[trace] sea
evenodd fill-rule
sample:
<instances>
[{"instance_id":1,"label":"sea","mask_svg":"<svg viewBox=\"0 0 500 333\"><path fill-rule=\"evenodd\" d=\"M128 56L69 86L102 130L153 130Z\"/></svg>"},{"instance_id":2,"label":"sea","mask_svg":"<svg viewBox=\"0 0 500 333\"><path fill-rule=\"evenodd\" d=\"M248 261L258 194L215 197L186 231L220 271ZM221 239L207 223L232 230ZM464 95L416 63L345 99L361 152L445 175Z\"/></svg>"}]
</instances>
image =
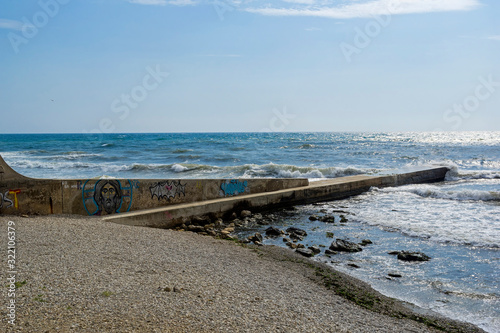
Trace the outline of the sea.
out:
<instances>
[{"instance_id":1,"label":"sea","mask_svg":"<svg viewBox=\"0 0 500 333\"><path fill-rule=\"evenodd\" d=\"M83 134L0 134L0 154L17 172L33 178L78 178L111 177L137 179L144 178L307 178L311 181L360 174L373 175L402 172L422 167L445 166L450 169L444 182L384 188L373 188L363 194L343 200L298 206L292 210L277 212L275 223L280 228L294 226L307 230L306 246L316 245L324 249L315 258L368 283L382 293L413 305L423 312L435 312L448 317L473 323L489 332L500 332L500 132L310 133L279 133L223 133ZM368 238L374 243L364 247L362 252L325 256L324 251L335 237L357 242ZM420 251L431 257L430 261L414 263L401 261L387 253L396 250ZM309 216L320 214L343 215L347 223L328 223L310 220ZM268 226L253 226L241 232L248 234L263 230ZM280 239L267 238L263 243L286 246Z\"/></svg>"}]
</instances>

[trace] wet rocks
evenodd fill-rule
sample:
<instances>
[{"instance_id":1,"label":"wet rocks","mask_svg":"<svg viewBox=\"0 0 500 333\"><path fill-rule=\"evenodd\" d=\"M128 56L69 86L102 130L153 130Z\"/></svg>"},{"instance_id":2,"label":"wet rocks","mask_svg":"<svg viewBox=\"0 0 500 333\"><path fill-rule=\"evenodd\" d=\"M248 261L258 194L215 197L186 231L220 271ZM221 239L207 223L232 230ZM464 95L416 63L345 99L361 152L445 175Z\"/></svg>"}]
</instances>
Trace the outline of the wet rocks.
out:
<instances>
[{"instance_id":1,"label":"wet rocks","mask_svg":"<svg viewBox=\"0 0 500 333\"><path fill-rule=\"evenodd\" d=\"M308 249L312 251L315 254L317 254L321 252L322 251L318 248L320 247L314 246L309 246Z\"/></svg>"},{"instance_id":2,"label":"wet rocks","mask_svg":"<svg viewBox=\"0 0 500 333\"><path fill-rule=\"evenodd\" d=\"M334 223L335 221L335 216L331 215L327 215L320 217L319 221L320 220L321 222L330 223Z\"/></svg>"},{"instance_id":3,"label":"wet rocks","mask_svg":"<svg viewBox=\"0 0 500 333\"><path fill-rule=\"evenodd\" d=\"M333 251L350 252L358 252L362 251L362 248L358 244L345 240L340 239L336 239L336 240L332 242L329 248L329 249Z\"/></svg>"},{"instance_id":4,"label":"wet rocks","mask_svg":"<svg viewBox=\"0 0 500 333\"><path fill-rule=\"evenodd\" d=\"M247 210L242 210L240 213L240 217L243 218L250 217L252 215L251 211Z\"/></svg>"},{"instance_id":5,"label":"wet rocks","mask_svg":"<svg viewBox=\"0 0 500 333\"><path fill-rule=\"evenodd\" d=\"M425 254L421 252L402 251L397 254L397 258L400 260L407 261L427 261L431 259L430 257Z\"/></svg>"},{"instance_id":6,"label":"wet rocks","mask_svg":"<svg viewBox=\"0 0 500 333\"><path fill-rule=\"evenodd\" d=\"M252 236L248 237L248 238L251 242L258 243L256 242L262 243L263 240L263 236L259 233L258 232L256 233Z\"/></svg>"},{"instance_id":7,"label":"wet rocks","mask_svg":"<svg viewBox=\"0 0 500 333\"><path fill-rule=\"evenodd\" d=\"M365 245L373 244L373 242L371 240L367 239L363 239L359 244L362 246L367 246Z\"/></svg>"},{"instance_id":8,"label":"wet rocks","mask_svg":"<svg viewBox=\"0 0 500 333\"><path fill-rule=\"evenodd\" d=\"M286 233L293 234L291 233L302 236L307 236L307 232L305 230L298 228L294 227L290 227L286 229Z\"/></svg>"},{"instance_id":9,"label":"wet rocks","mask_svg":"<svg viewBox=\"0 0 500 333\"><path fill-rule=\"evenodd\" d=\"M316 221L320 218L316 215L311 215L310 217L309 215L309 220L312 221Z\"/></svg>"},{"instance_id":10,"label":"wet rocks","mask_svg":"<svg viewBox=\"0 0 500 333\"><path fill-rule=\"evenodd\" d=\"M397 273L393 272L395 273L388 273L389 278L390 277L401 278L402 276L401 274Z\"/></svg>"},{"instance_id":11,"label":"wet rocks","mask_svg":"<svg viewBox=\"0 0 500 333\"><path fill-rule=\"evenodd\" d=\"M306 257L310 257L314 256L314 252L310 249L301 248L297 248L296 251L298 253Z\"/></svg>"},{"instance_id":12,"label":"wet rocks","mask_svg":"<svg viewBox=\"0 0 500 333\"><path fill-rule=\"evenodd\" d=\"M431 259L430 257L423 253L418 251L391 251L387 253L391 255L397 255L398 260L407 261L427 261Z\"/></svg>"},{"instance_id":13,"label":"wet rocks","mask_svg":"<svg viewBox=\"0 0 500 333\"><path fill-rule=\"evenodd\" d=\"M265 230L266 237L267 236L274 237L281 236L284 232L281 230L275 227L271 227L273 226L269 227Z\"/></svg>"}]
</instances>

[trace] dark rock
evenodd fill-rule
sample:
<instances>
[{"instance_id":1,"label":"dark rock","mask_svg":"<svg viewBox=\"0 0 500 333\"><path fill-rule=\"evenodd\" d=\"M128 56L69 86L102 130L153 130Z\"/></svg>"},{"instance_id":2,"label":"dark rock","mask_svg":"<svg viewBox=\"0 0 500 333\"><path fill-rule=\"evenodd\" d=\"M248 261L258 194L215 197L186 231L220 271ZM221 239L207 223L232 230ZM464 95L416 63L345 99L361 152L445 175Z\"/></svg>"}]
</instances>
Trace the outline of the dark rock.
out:
<instances>
[{"instance_id":1,"label":"dark rock","mask_svg":"<svg viewBox=\"0 0 500 333\"><path fill-rule=\"evenodd\" d=\"M254 244L258 246L263 246L262 242L258 241L254 241Z\"/></svg>"},{"instance_id":2,"label":"dark rock","mask_svg":"<svg viewBox=\"0 0 500 333\"><path fill-rule=\"evenodd\" d=\"M306 257L310 257L314 256L313 250L312 252L310 249L301 248L297 248L299 249L296 249L296 252Z\"/></svg>"},{"instance_id":3,"label":"dark rock","mask_svg":"<svg viewBox=\"0 0 500 333\"><path fill-rule=\"evenodd\" d=\"M228 220L231 221L237 219L238 216L237 215L234 211L229 217Z\"/></svg>"},{"instance_id":4,"label":"dark rock","mask_svg":"<svg viewBox=\"0 0 500 333\"><path fill-rule=\"evenodd\" d=\"M329 238L333 238L334 237L334 233L332 232L326 232L326 237Z\"/></svg>"},{"instance_id":5,"label":"dark rock","mask_svg":"<svg viewBox=\"0 0 500 333\"><path fill-rule=\"evenodd\" d=\"M251 211L247 210L242 210L240 214L241 219L242 218L249 217L252 215Z\"/></svg>"},{"instance_id":6,"label":"dark rock","mask_svg":"<svg viewBox=\"0 0 500 333\"><path fill-rule=\"evenodd\" d=\"M339 215L340 219L340 223L344 223L348 222L348 219L343 215Z\"/></svg>"},{"instance_id":7,"label":"dark rock","mask_svg":"<svg viewBox=\"0 0 500 333\"><path fill-rule=\"evenodd\" d=\"M286 229L286 232L292 234L290 233L294 233L301 236L307 236L307 232L305 230L298 228L294 227L290 227Z\"/></svg>"},{"instance_id":8,"label":"dark rock","mask_svg":"<svg viewBox=\"0 0 500 333\"><path fill-rule=\"evenodd\" d=\"M274 237L279 236L284 233L279 229L278 228L274 227L271 226L265 230L265 234L268 236Z\"/></svg>"},{"instance_id":9,"label":"dark rock","mask_svg":"<svg viewBox=\"0 0 500 333\"><path fill-rule=\"evenodd\" d=\"M286 245L291 248L294 249L296 249L298 245L291 242L287 242Z\"/></svg>"},{"instance_id":10,"label":"dark rock","mask_svg":"<svg viewBox=\"0 0 500 333\"><path fill-rule=\"evenodd\" d=\"M346 264L349 266L355 268L359 268L361 267L353 263L348 263L350 264Z\"/></svg>"},{"instance_id":11,"label":"dark rock","mask_svg":"<svg viewBox=\"0 0 500 333\"><path fill-rule=\"evenodd\" d=\"M264 219L259 219L261 220L257 220L257 224L260 225L269 225L270 223L268 220Z\"/></svg>"},{"instance_id":12,"label":"dark rock","mask_svg":"<svg viewBox=\"0 0 500 333\"><path fill-rule=\"evenodd\" d=\"M360 244L360 245L365 246L370 244L374 244L373 243L371 240L367 239L363 239Z\"/></svg>"},{"instance_id":13,"label":"dark rock","mask_svg":"<svg viewBox=\"0 0 500 333\"><path fill-rule=\"evenodd\" d=\"M262 243L263 239L262 235L260 233L256 233L252 236L248 237L249 240L255 243L258 242Z\"/></svg>"},{"instance_id":14,"label":"dark rock","mask_svg":"<svg viewBox=\"0 0 500 333\"><path fill-rule=\"evenodd\" d=\"M292 241L288 238L284 237L283 240L283 242L288 243L286 242L290 242Z\"/></svg>"},{"instance_id":15,"label":"dark rock","mask_svg":"<svg viewBox=\"0 0 500 333\"><path fill-rule=\"evenodd\" d=\"M402 251L391 251L387 253L390 255L397 255Z\"/></svg>"},{"instance_id":16,"label":"dark rock","mask_svg":"<svg viewBox=\"0 0 500 333\"><path fill-rule=\"evenodd\" d=\"M297 245L298 250L300 248L305 248L305 246L303 244L299 243Z\"/></svg>"},{"instance_id":17,"label":"dark rock","mask_svg":"<svg viewBox=\"0 0 500 333\"><path fill-rule=\"evenodd\" d=\"M217 219L214 223L215 227L220 227L224 225L224 221L223 220L219 218L220 219Z\"/></svg>"},{"instance_id":18,"label":"dark rock","mask_svg":"<svg viewBox=\"0 0 500 333\"><path fill-rule=\"evenodd\" d=\"M430 257L423 253L419 252L401 251L397 256L398 260L409 261L427 261L431 259Z\"/></svg>"},{"instance_id":19,"label":"dark rock","mask_svg":"<svg viewBox=\"0 0 500 333\"><path fill-rule=\"evenodd\" d=\"M207 216L196 216L191 219L192 224L199 225L203 226L208 224L211 223L211 219Z\"/></svg>"},{"instance_id":20,"label":"dark rock","mask_svg":"<svg viewBox=\"0 0 500 333\"><path fill-rule=\"evenodd\" d=\"M292 240L295 241L300 241L298 240L302 241L304 238L304 237L295 233L292 233L289 235Z\"/></svg>"},{"instance_id":21,"label":"dark rock","mask_svg":"<svg viewBox=\"0 0 500 333\"><path fill-rule=\"evenodd\" d=\"M198 225L194 225L190 224L192 225L187 226L187 230L189 231L196 232L204 232L205 230L203 226Z\"/></svg>"},{"instance_id":22,"label":"dark rock","mask_svg":"<svg viewBox=\"0 0 500 333\"><path fill-rule=\"evenodd\" d=\"M362 251L362 249L358 244L345 240L340 239L336 239L336 240L332 242L329 248L334 251L353 252L357 252Z\"/></svg>"},{"instance_id":23,"label":"dark rock","mask_svg":"<svg viewBox=\"0 0 500 333\"><path fill-rule=\"evenodd\" d=\"M321 252L322 251L318 248L320 247L315 246L311 246L307 248L310 249L313 253L317 254Z\"/></svg>"},{"instance_id":24,"label":"dark rock","mask_svg":"<svg viewBox=\"0 0 500 333\"><path fill-rule=\"evenodd\" d=\"M311 215L310 217L309 215L309 220L312 221L317 221L319 219L317 215Z\"/></svg>"},{"instance_id":25,"label":"dark rock","mask_svg":"<svg viewBox=\"0 0 500 333\"><path fill-rule=\"evenodd\" d=\"M321 222L332 223L336 222L335 221L335 217L332 215L324 215L326 216L322 216L320 219Z\"/></svg>"},{"instance_id":26,"label":"dark rock","mask_svg":"<svg viewBox=\"0 0 500 333\"><path fill-rule=\"evenodd\" d=\"M330 255L334 255L338 254L338 252L327 249L325 250L325 254Z\"/></svg>"},{"instance_id":27,"label":"dark rock","mask_svg":"<svg viewBox=\"0 0 500 333\"><path fill-rule=\"evenodd\" d=\"M397 273L388 273L388 276L392 277L401 278L402 276L401 274Z\"/></svg>"}]
</instances>

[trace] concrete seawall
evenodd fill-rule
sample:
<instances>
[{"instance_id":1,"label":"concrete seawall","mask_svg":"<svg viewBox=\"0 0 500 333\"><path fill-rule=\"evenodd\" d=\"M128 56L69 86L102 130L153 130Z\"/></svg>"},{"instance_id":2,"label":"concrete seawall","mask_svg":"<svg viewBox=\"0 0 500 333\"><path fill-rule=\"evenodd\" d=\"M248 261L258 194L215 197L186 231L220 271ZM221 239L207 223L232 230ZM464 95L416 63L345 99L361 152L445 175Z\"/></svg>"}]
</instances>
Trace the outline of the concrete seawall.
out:
<instances>
[{"instance_id":1,"label":"concrete seawall","mask_svg":"<svg viewBox=\"0 0 500 333\"><path fill-rule=\"evenodd\" d=\"M167 228L174 227L183 223L195 216L208 215L213 218L222 217L226 214L243 209L262 210L283 206L344 198L362 193L373 187L381 187L396 186L408 184L437 182L444 180L448 168L442 167L422 169L388 175L374 176L361 175L331 179L309 183L307 179L116 179L105 178L53 180L28 178L17 173L0 157L0 214L33 214L37 215L60 214L68 214L104 216L105 220L123 224Z\"/></svg>"},{"instance_id":2,"label":"concrete seawall","mask_svg":"<svg viewBox=\"0 0 500 333\"><path fill-rule=\"evenodd\" d=\"M10 167L0 156L0 214L36 214L40 215L59 214L96 215L100 216L173 205L258 193L276 191L288 188L294 188L309 185L308 179L107 179L109 178L51 180L47 179L32 179L19 174Z\"/></svg>"},{"instance_id":3,"label":"concrete seawall","mask_svg":"<svg viewBox=\"0 0 500 333\"><path fill-rule=\"evenodd\" d=\"M398 174L381 176L368 176L364 175L336 178L317 182L313 182L306 186L283 189L277 191L243 195L235 197L222 198L170 206L109 216L104 218L105 220L121 224L165 228L172 228L188 221L196 216L208 216L213 219L246 209L257 211L297 204L303 204L321 201L341 199L368 191L372 187L381 187L398 186L408 184L427 183L443 181L449 169L445 167L431 168Z\"/></svg>"}]
</instances>

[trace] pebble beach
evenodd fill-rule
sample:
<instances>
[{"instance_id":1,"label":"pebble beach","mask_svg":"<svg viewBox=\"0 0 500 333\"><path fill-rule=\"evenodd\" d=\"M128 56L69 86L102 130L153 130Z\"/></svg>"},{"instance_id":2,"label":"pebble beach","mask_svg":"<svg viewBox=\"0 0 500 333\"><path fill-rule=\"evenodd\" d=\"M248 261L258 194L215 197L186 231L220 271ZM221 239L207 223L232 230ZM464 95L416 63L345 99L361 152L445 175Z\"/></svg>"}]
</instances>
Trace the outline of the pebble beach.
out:
<instances>
[{"instance_id":1,"label":"pebble beach","mask_svg":"<svg viewBox=\"0 0 500 333\"><path fill-rule=\"evenodd\" d=\"M245 245L238 242L205 236L190 232L127 226L105 222L98 218L67 216L33 217L2 216L0 220L2 229L7 230L8 221L14 222L16 235L16 275L17 287L15 292L16 314L14 326L8 322L6 307L2 305L0 326L2 331L11 332L438 332L484 332L473 325L415 313L402 303L379 294L366 284L334 270L330 267L303 257L288 249L272 246ZM7 249L7 237L1 237L0 247ZM4 268L0 273L2 281L7 281L8 273Z\"/></svg>"}]
</instances>

